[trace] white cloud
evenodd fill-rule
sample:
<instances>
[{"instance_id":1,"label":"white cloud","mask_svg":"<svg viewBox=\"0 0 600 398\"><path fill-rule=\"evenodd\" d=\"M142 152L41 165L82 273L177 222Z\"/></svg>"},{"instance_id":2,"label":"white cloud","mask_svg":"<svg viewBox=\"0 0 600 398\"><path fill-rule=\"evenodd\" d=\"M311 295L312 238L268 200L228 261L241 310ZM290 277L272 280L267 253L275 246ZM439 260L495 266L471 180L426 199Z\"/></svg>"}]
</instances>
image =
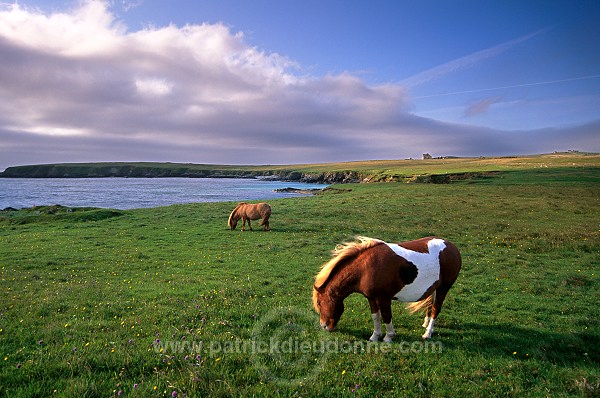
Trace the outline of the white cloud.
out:
<instances>
[{"instance_id":1,"label":"white cloud","mask_svg":"<svg viewBox=\"0 0 600 398\"><path fill-rule=\"evenodd\" d=\"M56 13L48 15L24 8L17 3L4 5L4 11L0 12L0 36L9 40L13 43L24 46L36 51L45 52L67 56L85 56L96 55L112 51L116 45L119 45L119 37L125 32L125 27L114 21L114 16L107 10L108 4L102 1L89 1L67 13Z\"/></svg>"},{"instance_id":2,"label":"white cloud","mask_svg":"<svg viewBox=\"0 0 600 398\"><path fill-rule=\"evenodd\" d=\"M168 95L172 89L172 85L162 79L156 79L151 78L147 79L138 79L134 82L137 89L142 95L157 96L161 96Z\"/></svg>"}]
</instances>

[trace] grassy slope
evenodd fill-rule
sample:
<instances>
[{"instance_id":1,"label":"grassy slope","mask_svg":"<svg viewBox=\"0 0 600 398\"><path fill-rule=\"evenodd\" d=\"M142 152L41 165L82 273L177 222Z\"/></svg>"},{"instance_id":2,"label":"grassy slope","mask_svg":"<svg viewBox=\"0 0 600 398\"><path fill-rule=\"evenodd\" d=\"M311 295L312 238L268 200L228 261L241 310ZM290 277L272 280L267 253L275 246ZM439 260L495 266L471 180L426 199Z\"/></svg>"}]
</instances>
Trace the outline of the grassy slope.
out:
<instances>
[{"instance_id":1,"label":"grassy slope","mask_svg":"<svg viewBox=\"0 0 600 398\"><path fill-rule=\"evenodd\" d=\"M598 167L600 163L600 154L581 155L564 154L550 154L512 157L486 158L460 158L417 160L378 160L349 162L280 166L260 166L275 169L282 167L303 171L354 171L366 173L377 173L386 172L399 175L455 173L455 172L508 170L555 167L590 166Z\"/></svg>"},{"instance_id":2,"label":"grassy slope","mask_svg":"<svg viewBox=\"0 0 600 398\"><path fill-rule=\"evenodd\" d=\"M399 183L348 185L350 192L273 201L272 233L228 231L225 224L233 203L196 204L95 214L87 219L82 212L41 217L19 225L14 219L0 221L0 382L7 396L112 396L121 391L126 396L201 396L537 396L590 396L599 394L599 321L600 187L597 169L545 168L515 170L496 178L444 185ZM318 317L310 311L311 280L334 246L359 234L397 241L435 234L453 240L462 251L465 266L457 283L449 295L432 340L443 345L441 352L425 352L419 341L421 317L408 315L399 304L393 307L398 338L389 349L363 344L372 328L366 299L355 295L346 300L346 310L337 331L330 335L312 328ZM289 335L311 342L334 342L346 344L327 355L287 353L272 355L224 348L272 335L284 342ZM204 344L205 349L177 351L163 344L184 341Z\"/></svg>"}]
</instances>

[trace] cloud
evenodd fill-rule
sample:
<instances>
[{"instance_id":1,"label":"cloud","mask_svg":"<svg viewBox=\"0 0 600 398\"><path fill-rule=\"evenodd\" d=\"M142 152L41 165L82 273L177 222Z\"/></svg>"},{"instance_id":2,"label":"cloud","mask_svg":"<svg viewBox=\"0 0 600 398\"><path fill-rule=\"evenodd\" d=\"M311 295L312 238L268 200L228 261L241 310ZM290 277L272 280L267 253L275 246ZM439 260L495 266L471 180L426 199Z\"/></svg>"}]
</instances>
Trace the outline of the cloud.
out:
<instances>
[{"instance_id":1,"label":"cloud","mask_svg":"<svg viewBox=\"0 0 600 398\"><path fill-rule=\"evenodd\" d=\"M280 145L277 151L313 146L319 142L331 144L334 140L330 134L342 133L341 140L349 141L361 138L353 130L356 123L367 127L393 118L405 101L404 90L398 86L369 87L357 78L348 74L318 78L305 77L291 73L298 67L292 60L275 53L266 53L246 44L243 33L233 33L223 24L172 26L129 32L111 15L107 2L89 2L68 13L45 15L13 5L7 6L0 14L0 52L4 61L0 66L0 80L2 84L0 111L6 118L2 125L3 130L35 135L83 137L92 136L106 140L143 140L145 145L174 144L234 148L263 148L275 143Z\"/></svg>"},{"instance_id":2,"label":"cloud","mask_svg":"<svg viewBox=\"0 0 600 398\"><path fill-rule=\"evenodd\" d=\"M266 52L248 44L243 33L233 32L224 24L173 25L130 31L112 13L108 2L88 1L69 11L46 14L14 4L0 6L0 164L0 168L16 164L83 161L175 161L205 163L255 164L316 162L418 156L425 152L441 154L481 154L488 145L509 152L518 146L502 138L503 132L442 123L409 114L406 87L397 84L369 85L355 75L347 73L317 77L303 75L301 66L283 55Z\"/></svg>"},{"instance_id":3,"label":"cloud","mask_svg":"<svg viewBox=\"0 0 600 398\"><path fill-rule=\"evenodd\" d=\"M501 90L516 88L520 88L536 86L541 86L562 83L596 79L600 78L600 75L590 75L586 76L583 76L561 79L517 84L504 86L490 87L486 88L465 90L432 94L416 96L412 96L412 99L419 99L441 97L458 95L463 94L469 94Z\"/></svg>"},{"instance_id":4,"label":"cloud","mask_svg":"<svg viewBox=\"0 0 600 398\"><path fill-rule=\"evenodd\" d=\"M122 0L121 3L122 9L126 12L139 7L143 4L143 1L141 0L134 1L128 0Z\"/></svg>"},{"instance_id":5,"label":"cloud","mask_svg":"<svg viewBox=\"0 0 600 398\"><path fill-rule=\"evenodd\" d=\"M548 30L549 29L542 29L515 39L508 41L492 47L469 54L421 72L401 81L400 84L406 87L414 87L443 77L448 74L471 67L487 59L495 57L512 48Z\"/></svg>"},{"instance_id":6,"label":"cloud","mask_svg":"<svg viewBox=\"0 0 600 398\"><path fill-rule=\"evenodd\" d=\"M496 96L486 98L470 103L466 108L464 112L464 116L474 116L486 113L491 106L502 101L502 97Z\"/></svg>"}]
</instances>

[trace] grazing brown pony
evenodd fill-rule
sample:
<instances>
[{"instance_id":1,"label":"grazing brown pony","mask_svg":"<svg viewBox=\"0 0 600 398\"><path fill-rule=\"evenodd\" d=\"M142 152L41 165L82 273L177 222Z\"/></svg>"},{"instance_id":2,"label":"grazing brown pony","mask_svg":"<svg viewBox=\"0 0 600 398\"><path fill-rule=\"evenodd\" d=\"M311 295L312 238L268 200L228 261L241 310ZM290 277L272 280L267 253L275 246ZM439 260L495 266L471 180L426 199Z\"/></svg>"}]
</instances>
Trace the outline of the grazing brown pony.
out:
<instances>
[{"instance_id":1,"label":"grazing brown pony","mask_svg":"<svg viewBox=\"0 0 600 398\"><path fill-rule=\"evenodd\" d=\"M426 330L421 338L429 339L433 332L433 327L447 293L457 278L461 267L461 257L457 248L451 243L442 239L431 237L395 244L388 243L375 239L360 237L358 241L339 246L334 251L334 257L322 267L321 271L316 275L313 293L313 306L320 315L320 325L329 332L334 330L344 310L343 300L352 293L361 293L368 299L374 324L374 331L369 341L377 341L382 337L381 320L385 323L386 329L385 342L391 342L395 334L392 322L391 301L413 302L406 307L414 313L422 309L426 310L423 326Z\"/></svg>"},{"instance_id":2,"label":"grazing brown pony","mask_svg":"<svg viewBox=\"0 0 600 398\"><path fill-rule=\"evenodd\" d=\"M263 219L260 224L266 232L270 230L269 224L269 220L271 213L271 207L268 203L249 204L244 202L240 202L231 213L228 220L228 225L232 231L236 228L239 219L243 219L242 231L245 231L246 220L251 231L252 229L250 221L251 220Z\"/></svg>"}]
</instances>

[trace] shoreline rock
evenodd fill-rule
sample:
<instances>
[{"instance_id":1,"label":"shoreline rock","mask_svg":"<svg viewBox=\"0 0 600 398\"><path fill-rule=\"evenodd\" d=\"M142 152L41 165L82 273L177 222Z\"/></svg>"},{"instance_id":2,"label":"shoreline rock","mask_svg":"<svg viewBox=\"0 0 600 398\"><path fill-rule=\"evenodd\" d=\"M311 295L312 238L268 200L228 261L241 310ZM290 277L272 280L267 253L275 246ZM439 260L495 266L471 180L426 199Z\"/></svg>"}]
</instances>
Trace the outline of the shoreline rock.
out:
<instances>
[{"instance_id":1,"label":"shoreline rock","mask_svg":"<svg viewBox=\"0 0 600 398\"><path fill-rule=\"evenodd\" d=\"M278 188L273 190L273 192L282 193L290 193L299 194L314 195L322 191L323 189L318 188L312 189L304 189L289 187L285 187L287 188Z\"/></svg>"}]
</instances>

